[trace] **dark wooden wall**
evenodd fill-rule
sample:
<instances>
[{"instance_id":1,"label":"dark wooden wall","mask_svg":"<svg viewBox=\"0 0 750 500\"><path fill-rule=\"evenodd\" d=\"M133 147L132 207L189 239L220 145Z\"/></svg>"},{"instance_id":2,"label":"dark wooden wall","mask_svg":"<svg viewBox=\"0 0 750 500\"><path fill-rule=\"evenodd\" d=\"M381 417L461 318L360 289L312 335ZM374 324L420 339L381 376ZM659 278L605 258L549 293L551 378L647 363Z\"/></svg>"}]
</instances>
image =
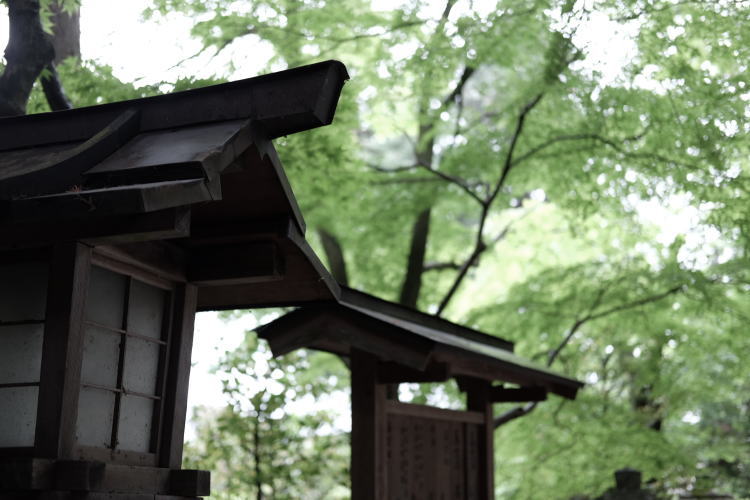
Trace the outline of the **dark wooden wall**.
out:
<instances>
[{"instance_id":1,"label":"dark wooden wall","mask_svg":"<svg viewBox=\"0 0 750 500\"><path fill-rule=\"evenodd\" d=\"M390 413L387 418L387 437L386 456L388 472L388 498L394 500L432 499L437 500L474 499L480 498L478 485L481 479L478 456L478 441L481 430L480 424Z\"/></svg>"}]
</instances>

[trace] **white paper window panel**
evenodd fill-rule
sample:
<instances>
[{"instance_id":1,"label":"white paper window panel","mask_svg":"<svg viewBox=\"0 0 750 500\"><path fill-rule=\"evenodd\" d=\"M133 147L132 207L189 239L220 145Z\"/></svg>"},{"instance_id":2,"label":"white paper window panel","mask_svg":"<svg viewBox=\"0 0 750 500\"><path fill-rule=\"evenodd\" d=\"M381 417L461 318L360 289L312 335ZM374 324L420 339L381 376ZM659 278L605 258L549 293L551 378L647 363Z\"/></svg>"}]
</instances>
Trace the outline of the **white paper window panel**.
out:
<instances>
[{"instance_id":1,"label":"white paper window panel","mask_svg":"<svg viewBox=\"0 0 750 500\"><path fill-rule=\"evenodd\" d=\"M35 432L37 416L38 392L38 387L16 387L12 388L0 388L0 414L2 418L2 424L0 428L0 448L17 447L30 447L34 445Z\"/></svg>"},{"instance_id":2,"label":"white paper window panel","mask_svg":"<svg viewBox=\"0 0 750 500\"><path fill-rule=\"evenodd\" d=\"M48 265L43 262L19 262L12 264L4 264L0 266L0 322L4 322L28 320L41 320L45 318L48 272Z\"/></svg>"},{"instance_id":3,"label":"white paper window panel","mask_svg":"<svg viewBox=\"0 0 750 500\"><path fill-rule=\"evenodd\" d=\"M0 384L40 382L40 375L44 324L27 324L12 326L0 326Z\"/></svg>"},{"instance_id":4,"label":"white paper window panel","mask_svg":"<svg viewBox=\"0 0 750 500\"><path fill-rule=\"evenodd\" d=\"M82 387L79 398L78 413L76 428L76 439L78 444L91 447L110 448L113 424L115 399L115 393L108 391L86 387Z\"/></svg>"},{"instance_id":5,"label":"white paper window panel","mask_svg":"<svg viewBox=\"0 0 750 500\"><path fill-rule=\"evenodd\" d=\"M151 432L154 408L154 400L130 395L124 395L121 400L119 425L118 426L118 441L117 448L123 450L141 452L150 452Z\"/></svg>"},{"instance_id":6,"label":"white paper window panel","mask_svg":"<svg viewBox=\"0 0 750 500\"><path fill-rule=\"evenodd\" d=\"M114 388L116 387L120 348L122 336L123 335L90 325L85 325L82 372L81 379L83 383L95 384Z\"/></svg>"},{"instance_id":7,"label":"white paper window panel","mask_svg":"<svg viewBox=\"0 0 750 500\"><path fill-rule=\"evenodd\" d=\"M133 333L158 339L160 339L162 335L163 314L166 295L166 291L136 280L132 280L130 300L128 311L128 331Z\"/></svg>"},{"instance_id":8,"label":"white paper window panel","mask_svg":"<svg viewBox=\"0 0 750 500\"><path fill-rule=\"evenodd\" d=\"M127 346L125 356L123 379L123 385L126 391L137 392L150 395L155 395L159 361L160 345L155 343L133 337L127 338Z\"/></svg>"},{"instance_id":9,"label":"white paper window panel","mask_svg":"<svg viewBox=\"0 0 750 500\"><path fill-rule=\"evenodd\" d=\"M92 266L86 305L86 319L115 328L122 328L125 299L125 294L127 287L127 277L97 266Z\"/></svg>"}]
</instances>

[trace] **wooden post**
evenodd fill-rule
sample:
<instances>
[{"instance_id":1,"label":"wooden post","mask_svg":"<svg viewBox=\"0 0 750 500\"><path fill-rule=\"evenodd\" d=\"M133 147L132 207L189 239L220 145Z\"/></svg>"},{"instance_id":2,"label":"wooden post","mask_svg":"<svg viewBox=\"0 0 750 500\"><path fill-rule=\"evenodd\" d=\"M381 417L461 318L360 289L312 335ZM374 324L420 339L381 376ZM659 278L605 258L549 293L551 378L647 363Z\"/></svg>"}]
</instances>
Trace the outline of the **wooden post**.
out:
<instances>
[{"instance_id":1,"label":"wooden post","mask_svg":"<svg viewBox=\"0 0 750 500\"><path fill-rule=\"evenodd\" d=\"M359 500L386 500L387 486L385 455L386 426L385 413L386 389L384 385L377 383L377 357L356 349L351 349L351 392L352 414L351 451L351 466L352 498Z\"/></svg>"},{"instance_id":2,"label":"wooden post","mask_svg":"<svg viewBox=\"0 0 750 500\"><path fill-rule=\"evenodd\" d=\"M70 458L74 444L83 350L82 323L90 269L91 248L78 242L59 243L53 247L48 284L45 330L44 334L35 447L37 456L47 458Z\"/></svg>"},{"instance_id":3,"label":"wooden post","mask_svg":"<svg viewBox=\"0 0 750 500\"><path fill-rule=\"evenodd\" d=\"M481 412L484 416L483 431L478 439L479 451L479 471L480 475L479 486L479 499L494 500L494 436L493 411L491 399L491 382L473 378L466 378L461 381L461 385L467 392L467 410Z\"/></svg>"},{"instance_id":4,"label":"wooden post","mask_svg":"<svg viewBox=\"0 0 750 500\"><path fill-rule=\"evenodd\" d=\"M163 425L159 464L162 468L181 469L185 425L187 408L187 396L189 380L197 299L197 287L187 284L178 287L175 291L171 344L167 368L167 380L166 385L169 389L165 396L164 409L162 420Z\"/></svg>"}]
</instances>

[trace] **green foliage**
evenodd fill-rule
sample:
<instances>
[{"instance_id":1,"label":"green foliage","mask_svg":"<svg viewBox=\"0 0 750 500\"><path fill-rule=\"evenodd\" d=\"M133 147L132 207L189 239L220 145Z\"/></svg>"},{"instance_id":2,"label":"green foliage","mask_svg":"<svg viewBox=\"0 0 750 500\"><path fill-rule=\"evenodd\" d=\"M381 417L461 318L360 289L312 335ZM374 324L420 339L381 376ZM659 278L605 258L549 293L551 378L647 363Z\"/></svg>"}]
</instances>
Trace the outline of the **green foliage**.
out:
<instances>
[{"instance_id":1,"label":"green foliage","mask_svg":"<svg viewBox=\"0 0 750 500\"><path fill-rule=\"evenodd\" d=\"M213 498L224 500L262 497L278 499L316 498L321 499L347 498L348 493L348 436L334 428L333 415L323 411L310 411L321 396L336 390L342 390L348 381L342 374L340 363L330 356L302 351L274 360L265 344L249 331L244 343L224 359L218 368L222 373L225 394L229 403L224 409L198 408L193 418L197 425L197 441L188 443L185 450L185 466L212 470ZM289 412L294 404L308 408L305 413Z\"/></svg>"},{"instance_id":2,"label":"green foliage","mask_svg":"<svg viewBox=\"0 0 750 500\"><path fill-rule=\"evenodd\" d=\"M80 9L81 0L40 0L39 5L40 3L41 9L40 13L43 29L51 35L53 26L51 6L55 3L64 13L73 13Z\"/></svg>"},{"instance_id":3,"label":"green foliage","mask_svg":"<svg viewBox=\"0 0 750 500\"><path fill-rule=\"evenodd\" d=\"M747 25L748 2L677 2L652 0L447 2L448 7L412 0L381 11L377 3L286 0L251 2L157 0L149 15L178 11L200 17L192 32L209 50L220 51L244 36L274 48L269 70L333 57L345 61L353 78L346 86L334 126L281 140L278 147L308 222L335 234L343 247L353 285L395 300L403 277L412 223L421 210L432 209L426 262L461 264L468 257L480 226L487 247L446 311L450 317L516 341L518 352L544 364L559 348L552 367L590 382L575 404L553 400L497 431L498 496L502 498L568 498L575 494L597 495L611 485L612 470L625 466L641 468L654 489L666 495L714 488L742 495L747 494L747 370L739 356L750 347L741 330L746 309L748 218L743 202L747 189ZM604 19L635 34L634 56L615 77L603 73L589 57L591 49L577 36ZM433 311L455 279L455 270L424 272L420 308ZM461 400L453 388L415 386L406 390L414 401L456 404ZM483 220L480 200L489 198L505 165L510 172ZM670 232L680 209L694 218L693 226ZM655 205L670 222L645 222Z\"/></svg>"},{"instance_id":4,"label":"green foliage","mask_svg":"<svg viewBox=\"0 0 750 500\"><path fill-rule=\"evenodd\" d=\"M64 82L65 91L74 107L90 106L103 103L145 97L160 93L158 86L148 86L138 87L131 83L122 82L113 75L110 67L90 61L78 61L74 59L66 59L57 68L61 81ZM50 110L38 80L32 91L27 107L28 114L51 111Z\"/></svg>"}]
</instances>

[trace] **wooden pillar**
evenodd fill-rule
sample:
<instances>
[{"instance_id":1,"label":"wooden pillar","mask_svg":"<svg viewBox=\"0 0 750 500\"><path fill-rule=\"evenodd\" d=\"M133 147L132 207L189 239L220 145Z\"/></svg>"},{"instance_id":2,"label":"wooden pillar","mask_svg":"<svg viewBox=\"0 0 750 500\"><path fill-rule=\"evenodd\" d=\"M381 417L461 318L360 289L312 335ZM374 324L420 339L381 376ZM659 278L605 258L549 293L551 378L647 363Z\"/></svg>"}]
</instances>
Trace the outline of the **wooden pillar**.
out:
<instances>
[{"instance_id":1,"label":"wooden pillar","mask_svg":"<svg viewBox=\"0 0 750 500\"><path fill-rule=\"evenodd\" d=\"M484 416L484 425L478 441L479 453L479 499L494 500L494 417L491 396L491 382L479 379L469 378L461 380L461 386L465 389L467 396L467 410L481 412Z\"/></svg>"},{"instance_id":2,"label":"wooden pillar","mask_svg":"<svg viewBox=\"0 0 750 500\"><path fill-rule=\"evenodd\" d=\"M159 465L166 468L180 469L182 464L184 434L187 408L188 389L191 364L191 357L197 301L197 287L187 283L176 288L175 293L172 330L170 334L171 342L167 371L166 387L172 389L169 394L165 394L164 411L162 421L163 426Z\"/></svg>"},{"instance_id":3,"label":"wooden pillar","mask_svg":"<svg viewBox=\"0 0 750 500\"><path fill-rule=\"evenodd\" d=\"M48 458L70 458L74 444L83 350L82 323L90 269L91 248L78 242L66 242L55 245L52 250L48 283L45 327L42 351L42 358L35 448L37 456Z\"/></svg>"},{"instance_id":4,"label":"wooden pillar","mask_svg":"<svg viewBox=\"0 0 750 500\"><path fill-rule=\"evenodd\" d=\"M386 417L385 412L386 390L385 385L377 383L377 360L374 356L352 348L351 357L351 393L352 415L351 450L351 466L352 498L359 500L387 500L386 458Z\"/></svg>"}]
</instances>

